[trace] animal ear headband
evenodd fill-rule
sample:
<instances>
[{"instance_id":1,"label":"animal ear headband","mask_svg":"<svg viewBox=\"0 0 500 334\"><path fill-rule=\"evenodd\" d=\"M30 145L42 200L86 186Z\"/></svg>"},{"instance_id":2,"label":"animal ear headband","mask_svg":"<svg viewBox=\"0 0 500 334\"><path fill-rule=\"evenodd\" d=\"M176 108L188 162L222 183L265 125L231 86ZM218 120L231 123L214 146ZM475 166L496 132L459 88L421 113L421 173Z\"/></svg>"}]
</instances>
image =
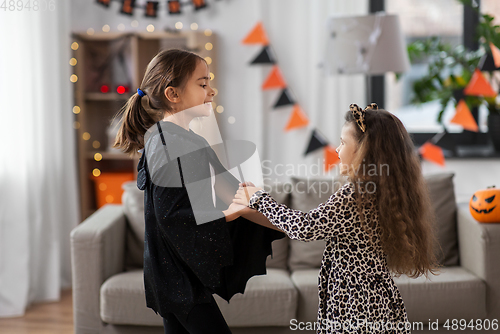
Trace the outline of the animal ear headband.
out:
<instances>
[{"instance_id":1,"label":"animal ear headband","mask_svg":"<svg viewBox=\"0 0 500 334\"><path fill-rule=\"evenodd\" d=\"M375 103L371 103L371 104L367 106L364 110L360 108L357 104L352 104L350 105L350 109L357 124L363 133L367 130L366 129L365 114L367 109L378 110L378 105Z\"/></svg>"}]
</instances>

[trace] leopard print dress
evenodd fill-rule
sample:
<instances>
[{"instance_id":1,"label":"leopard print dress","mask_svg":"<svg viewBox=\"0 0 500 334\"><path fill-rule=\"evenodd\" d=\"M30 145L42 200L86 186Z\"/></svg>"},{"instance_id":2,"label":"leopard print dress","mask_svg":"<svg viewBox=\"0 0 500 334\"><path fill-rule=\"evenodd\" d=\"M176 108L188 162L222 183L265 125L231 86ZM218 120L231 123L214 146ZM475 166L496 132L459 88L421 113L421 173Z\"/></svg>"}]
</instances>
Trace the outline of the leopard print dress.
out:
<instances>
[{"instance_id":1,"label":"leopard print dress","mask_svg":"<svg viewBox=\"0 0 500 334\"><path fill-rule=\"evenodd\" d=\"M405 307L399 291L394 282L381 247L377 232L378 216L373 203L367 203L363 212L367 223L372 229L363 229L353 193L353 184L346 184L321 205L306 213L289 208L276 202L267 192L260 190L251 197L249 205L263 214L276 226L285 232L292 239L306 241L325 239L326 245L319 273L319 299L318 318L315 327L318 333L410 333Z\"/></svg>"}]
</instances>

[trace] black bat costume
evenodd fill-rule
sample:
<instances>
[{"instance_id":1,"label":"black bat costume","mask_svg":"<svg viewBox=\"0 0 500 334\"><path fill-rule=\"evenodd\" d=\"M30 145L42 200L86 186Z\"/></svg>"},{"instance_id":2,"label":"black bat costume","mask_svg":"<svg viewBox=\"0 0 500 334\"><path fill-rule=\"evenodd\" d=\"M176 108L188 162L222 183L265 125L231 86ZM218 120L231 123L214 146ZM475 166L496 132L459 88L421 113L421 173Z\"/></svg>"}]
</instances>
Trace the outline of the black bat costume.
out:
<instances>
[{"instance_id":1,"label":"black bat costume","mask_svg":"<svg viewBox=\"0 0 500 334\"><path fill-rule=\"evenodd\" d=\"M137 184L139 189L144 190L145 217L144 280L147 306L163 317L170 312L185 318L193 307L197 304L210 302L213 292L228 301L237 293L243 293L247 282L252 276L266 274L266 257L272 253L271 241L285 237L283 233L259 225L241 217L227 223L221 209L228 208L218 196L215 207L212 195L211 173L223 178L230 187L233 195L237 190L239 181L229 173L219 160L215 152L204 138L173 123L160 121L151 129L149 138L145 139L145 148L138 164L138 173ZM180 155L178 147L188 148L189 153ZM192 184L196 184L196 191L189 191ZM203 217L205 222L199 225L199 217Z\"/></svg>"}]
</instances>

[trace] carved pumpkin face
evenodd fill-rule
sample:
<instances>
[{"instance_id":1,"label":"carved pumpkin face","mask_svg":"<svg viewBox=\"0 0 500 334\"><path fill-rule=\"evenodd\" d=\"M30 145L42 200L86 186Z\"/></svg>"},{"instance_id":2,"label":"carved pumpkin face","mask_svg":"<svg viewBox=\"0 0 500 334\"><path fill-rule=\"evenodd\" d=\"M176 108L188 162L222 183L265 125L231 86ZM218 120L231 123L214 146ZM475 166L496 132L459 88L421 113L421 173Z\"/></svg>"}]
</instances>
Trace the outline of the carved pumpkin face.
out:
<instances>
[{"instance_id":1,"label":"carved pumpkin face","mask_svg":"<svg viewBox=\"0 0 500 334\"><path fill-rule=\"evenodd\" d=\"M487 188L489 189L480 190L474 193L470 201L469 206L470 211L472 216L478 221L484 223L500 223L500 189L492 188Z\"/></svg>"}]
</instances>

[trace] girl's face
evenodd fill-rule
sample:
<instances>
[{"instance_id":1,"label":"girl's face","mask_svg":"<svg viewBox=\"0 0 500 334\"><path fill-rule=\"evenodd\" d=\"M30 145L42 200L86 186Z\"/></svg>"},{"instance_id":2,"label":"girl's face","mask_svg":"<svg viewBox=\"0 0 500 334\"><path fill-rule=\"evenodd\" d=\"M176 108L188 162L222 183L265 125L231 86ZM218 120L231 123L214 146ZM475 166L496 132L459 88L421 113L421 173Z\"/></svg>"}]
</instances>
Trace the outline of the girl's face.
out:
<instances>
[{"instance_id":1,"label":"girl's face","mask_svg":"<svg viewBox=\"0 0 500 334\"><path fill-rule=\"evenodd\" d=\"M182 111L189 114L189 116L194 117L209 116L211 111L211 103L216 92L209 86L210 78L210 73L207 64L200 60L197 65L193 73L182 89L178 89L177 92L179 100L175 107L177 111Z\"/></svg>"},{"instance_id":2,"label":"girl's face","mask_svg":"<svg viewBox=\"0 0 500 334\"><path fill-rule=\"evenodd\" d=\"M336 151L338 154L340 161L340 166L339 164L341 174L347 175L350 168L356 168L352 165L358 146L357 141L353 135L355 130L353 127L357 125L353 123L345 123L342 128L340 140L340 144L337 148Z\"/></svg>"}]
</instances>

